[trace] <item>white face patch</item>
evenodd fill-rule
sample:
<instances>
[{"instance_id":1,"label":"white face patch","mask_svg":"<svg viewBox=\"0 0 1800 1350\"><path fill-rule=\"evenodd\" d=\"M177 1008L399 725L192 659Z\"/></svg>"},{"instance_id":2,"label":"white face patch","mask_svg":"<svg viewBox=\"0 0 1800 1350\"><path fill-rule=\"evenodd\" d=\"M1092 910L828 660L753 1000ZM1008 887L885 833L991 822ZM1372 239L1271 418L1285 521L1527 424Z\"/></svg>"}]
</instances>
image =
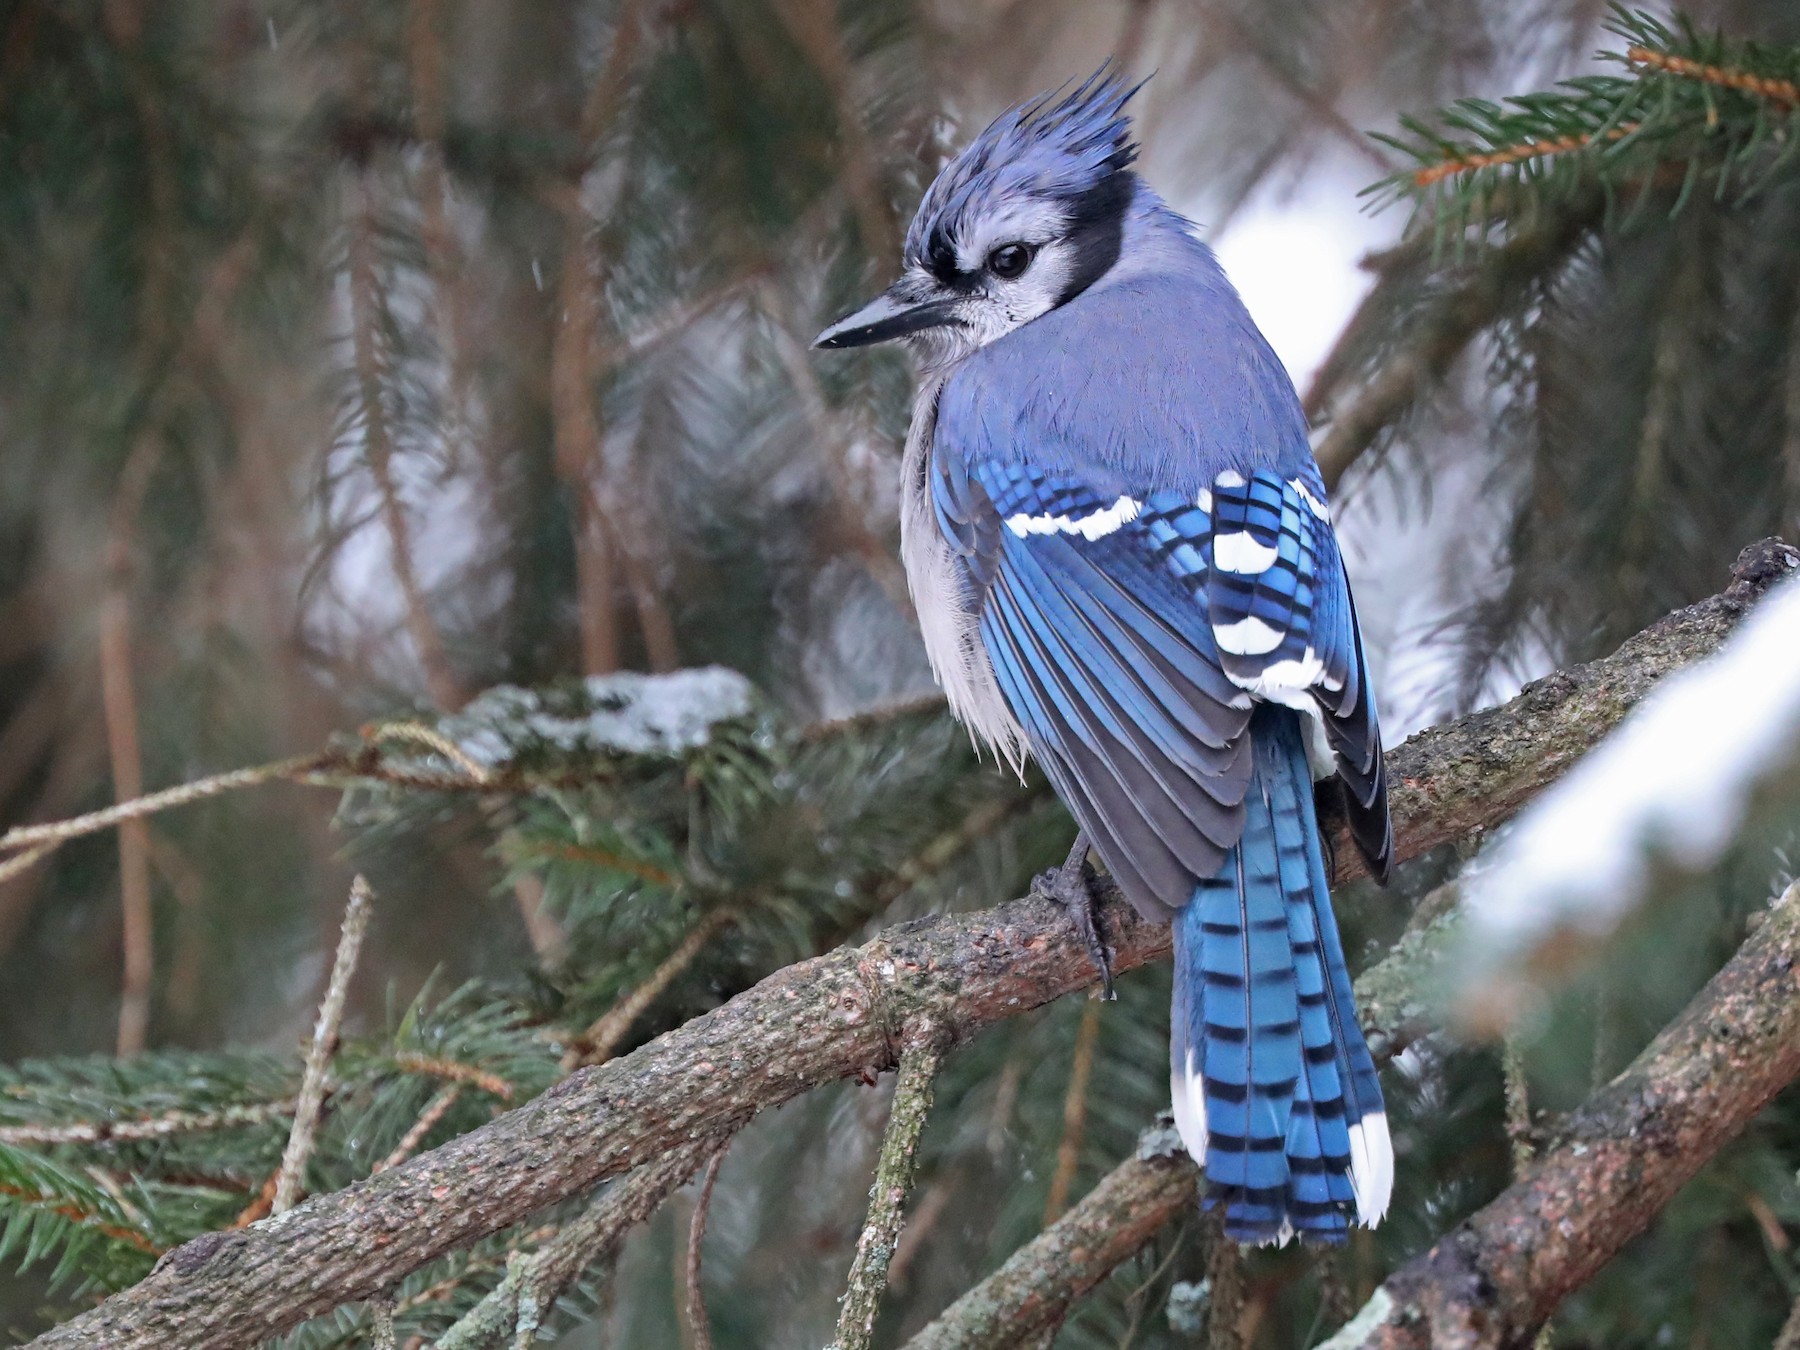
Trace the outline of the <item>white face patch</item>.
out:
<instances>
[{"instance_id":1,"label":"white face patch","mask_svg":"<svg viewBox=\"0 0 1800 1350\"><path fill-rule=\"evenodd\" d=\"M1138 516L1142 504L1122 494L1112 506L1078 517L1063 515L1017 513L1005 521L1010 531L1021 539L1031 535L1078 534L1091 542L1110 534Z\"/></svg>"},{"instance_id":2,"label":"white face patch","mask_svg":"<svg viewBox=\"0 0 1800 1350\"><path fill-rule=\"evenodd\" d=\"M1240 575L1260 575L1274 564L1279 555L1277 547L1263 544L1246 530L1214 537L1213 546L1214 564L1221 570Z\"/></svg>"},{"instance_id":3,"label":"white face patch","mask_svg":"<svg viewBox=\"0 0 1800 1350\"><path fill-rule=\"evenodd\" d=\"M928 362L938 369L952 364L1053 309L1069 287L1077 262L1076 247L1066 236L1070 224L1061 204L1036 196L1023 196L964 224L965 233L954 239L956 269L978 280L973 290L961 294L954 309L960 324L927 330L911 339ZM988 270L988 260L995 250L1009 244L1023 244L1034 252L1025 272L1010 280L998 277ZM920 294L951 295L925 268L915 267Z\"/></svg>"}]
</instances>

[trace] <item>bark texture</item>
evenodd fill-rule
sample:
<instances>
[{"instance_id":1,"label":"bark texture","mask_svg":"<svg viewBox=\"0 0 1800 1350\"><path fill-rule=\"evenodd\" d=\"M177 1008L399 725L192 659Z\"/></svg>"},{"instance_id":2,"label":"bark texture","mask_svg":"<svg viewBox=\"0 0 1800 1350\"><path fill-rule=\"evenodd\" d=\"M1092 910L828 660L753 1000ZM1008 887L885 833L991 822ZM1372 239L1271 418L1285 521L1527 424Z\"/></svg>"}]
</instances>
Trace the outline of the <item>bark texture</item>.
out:
<instances>
[{"instance_id":1,"label":"bark texture","mask_svg":"<svg viewBox=\"0 0 1800 1350\"><path fill-rule=\"evenodd\" d=\"M1654 1218L1682 1186L1800 1072L1800 885L1790 890L1736 955L1633 1063L1566 1120L1556 1140L1517 1183L1392 1276L1358 1317L1320 1350L1480 1350L1527 1345L1561 1300L1593 1276Z\"/></svg>"},{"instance_id":2,"label":"bark texture","mask_svg":"<svg viewBox=\"0 0 1800 1350\"><path fill-rule=\"evenodd\" d=\"M993 1023L1087 987L1092 966L1058 905L1028 896L987 910L902 924L864 945L792 965L713 1011L609 1064L579 1071L534 1101L401 1166L239 1231L205 1235L168 1254L145 1280L31 1343L40 1348L85 1346L121 1350L176 1345L202 1350L252 1346L345 1303L377 1297L411 1270L685 1144L738 1129L753 1115L826 1082L894 1067L900 1047L928 1028L952 1045ZM1500 821L1614 726L1664 673L1714 650L1752 601L1786 566L1776 540L1747 550L1730 590L1670 616L1601 661L1539 681L1508 704L1416 738L1393 755L1397 857L1402 860ZM1168 930L1141 922L1113 893L1101 915L1120 972L1162 957L1168 949Z\"/></svg>"}]
</instances>

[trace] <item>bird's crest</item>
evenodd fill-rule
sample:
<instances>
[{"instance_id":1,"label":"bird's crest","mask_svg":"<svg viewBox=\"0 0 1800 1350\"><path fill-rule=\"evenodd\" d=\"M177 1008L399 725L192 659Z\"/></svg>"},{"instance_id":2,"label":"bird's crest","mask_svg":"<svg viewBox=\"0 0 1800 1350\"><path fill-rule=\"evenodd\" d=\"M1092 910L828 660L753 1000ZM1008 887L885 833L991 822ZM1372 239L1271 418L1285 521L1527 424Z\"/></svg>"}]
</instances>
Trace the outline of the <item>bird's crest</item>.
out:
<instances>
[{"instance_id":1,"label":"bird's crest","mask_svg":"<svg viewBox=\"0 0 1800 1350\"><path fill-rule=\"evenodd\" d=\"M1128 83L1109 61L1070 91L1066 85L1019 104L999 117L941 171L928 190L910 228L905 248L909 262L924 263L935 236L953 235L969 216L983 207L1027 197L1075 202L1109 185L1135 161L1137 155L1124 105L1142 88L1142 82Z\"/></svg>"}]
</instances>

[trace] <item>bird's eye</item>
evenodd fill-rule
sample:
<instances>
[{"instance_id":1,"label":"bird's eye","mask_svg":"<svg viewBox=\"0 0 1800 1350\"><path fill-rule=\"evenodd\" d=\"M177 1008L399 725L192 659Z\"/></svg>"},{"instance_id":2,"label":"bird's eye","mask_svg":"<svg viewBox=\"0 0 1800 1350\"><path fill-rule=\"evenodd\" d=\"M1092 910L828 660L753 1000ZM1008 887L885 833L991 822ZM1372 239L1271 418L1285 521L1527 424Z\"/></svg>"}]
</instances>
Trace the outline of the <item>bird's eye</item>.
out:
<instances>
[{"instance_id":1,"label":"bird's eye","mask_svg":"<svg viewBox=\"0 0 1800 1350\"><path fill-rule=\"evenodd\" d=\"M1015 279L1024 273L1032 261L1036 250L1034 246L1019 241L1002 245L994 249L987 258L987 268L996 277L1006 280Z\"/></svg>"}]
</instances>

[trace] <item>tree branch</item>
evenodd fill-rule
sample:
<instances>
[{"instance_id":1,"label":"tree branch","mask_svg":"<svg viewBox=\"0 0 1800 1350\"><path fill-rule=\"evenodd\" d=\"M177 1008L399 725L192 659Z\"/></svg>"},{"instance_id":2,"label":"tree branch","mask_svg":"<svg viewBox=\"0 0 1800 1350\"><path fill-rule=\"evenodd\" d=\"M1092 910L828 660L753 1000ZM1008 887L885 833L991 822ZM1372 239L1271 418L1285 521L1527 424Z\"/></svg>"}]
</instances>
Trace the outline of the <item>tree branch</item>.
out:
<instances>
[{"instance_id":1,"label":"tree branch","mask_svg":"<svg viewBox=\"0 0 1800 1350\"><path fill-rule=\"evenodd\" d=\"M868 943L789 966L719 1008L615 1061L578 1072L536 1100L409 1162L242 1231L204 1235L169 1254L145 1280L32 1343L36 1347L103 1346L116 1350L178 1344L197 1350L252 1345L347 1302L373 1297L421 1265L702 1136L732 1131L755 1114L826 1082L894 1065L899 1047L928 1027L941 1028L950 1043L1092 983L1093 972L1060 907L1028 896L984 911L901 924ZM1783 569L1774 542L1748 550L1729 591L1670 616L1607 659L1540 681L1511 703L1417 738L1392 758L1399 860L1501 819L1613 726L1664 672L1712 651L1758 594ZM1141 922L1109 887L1102 917L1120 973L1164 956L1167 928Z\"/></svg>"},{"instance_id":2,"label":"tree branch","mask_svg":"<svg viewBox=\"0 0 1800 1350\"><path fill-rule=\"evenodd\" d=\"M1391 1277L1345 1330L1328 1343L1329 1350L1474 1350L1525 1343L1567 1294L1586 1282L1651 1221L1685 1183L1780 1090L1800 1075L1800 884L1789 889L1735 956L1633 1064L1566 1120L1555 1142L1517 1183Z\"/></svg>"},{"instance_id":3,"label":"tree branch","mask_svg":"<svg viewBox=\"0 0 1800 1350\"><path fill-rule=\"evenodd\" d=\"M1612 655L1535 680L1509 702L1414 735L1388 757L1390 799L1394 815L1397 859L1410 858L1441 844L1472 836L1507 818L1615 727L1663 676L1716 650L1755 600L1786 572L1792 549L1774 538L1745 547L1734 566L1732 583L1724 592L1672 613L1630 639ZM1367 875L1346 830L1337 830L1338 880Z\"/></svg>"},{"instance_id":4,"label":"tree branch","mask_svg":"<svg viewBox=\"0 0 1800 1350\"><path fill-rule=\"evenodd\" d=\"M916 1171L918 1143L933 1102L935 1078L941 1066L944 1048L928 1029L903 1050L889 1118L870 1194L869 1211L849 1273L833 1350L869 1350L890 1266L904 1221L904 1204L912 1188Z\"/></svg>"},{"instance_id":5,"label":"tree branch","mask_svg":"<svg viewBox=\"0 0 1800 1350\"><path fill-rule=\"evenodd\" d=\"M477 1350L508 1338L528 1345L548 1321L556 1303L584 1271L612 1253L631 1228L647 1220L673 1191L685 1183L707 1158L725 1147L723 1140L703 1139L682 1145L608 1189L533 1255L513 1254L502 1282L438 1339L433 1350Z\"/></svg>"},{"instance_id":6,"label":"tree branch","mask_svg":"<svg viewBox=\"0 0 1800 1350\"><path fill-rule=\"evenodd\" d=\"M1070 1309L1120 1264L1136 1253L1175 1215L1196 1205L1199 1172L1172 1126L1146 1132L1135 1155L1104 1177L1074 1208L1007 1260L1001 1268L963 1296L907 1344L906 1350L1006 1350L1033 1334L1059 1326Z\"/></svg>"}]
</instances>

